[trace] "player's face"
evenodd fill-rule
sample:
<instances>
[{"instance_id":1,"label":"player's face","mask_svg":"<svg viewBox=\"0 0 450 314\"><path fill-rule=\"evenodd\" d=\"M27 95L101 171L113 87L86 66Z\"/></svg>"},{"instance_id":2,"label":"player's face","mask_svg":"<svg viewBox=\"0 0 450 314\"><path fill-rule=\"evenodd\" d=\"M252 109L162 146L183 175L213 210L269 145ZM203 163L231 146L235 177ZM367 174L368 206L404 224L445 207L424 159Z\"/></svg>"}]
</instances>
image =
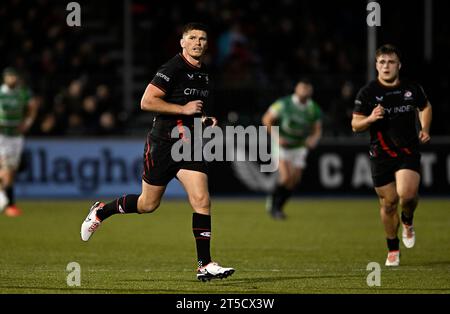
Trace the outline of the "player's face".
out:
<instances>
[{"instance_id":1,"label":"player's face","mask_svg":"<svg viewBox=\"0 0 450 314\"><path fill-rule=\"evenodd\" d=\"M15 87L18 81L18 77L16 75L12 74L5 74L4 77L4 83L8 86L12 88L13 87Z\"/></svg>"},{"instance_id":2,"label":"player's face","mask_svg":"<svg viewBox=\"0 0 450 314\"><path fill-rule=\"evenodd\" d=\"M303 83L301 82L302 83L298 83L295 89L295 93L299 99L303 101L308 98L312 96L313 90L313 89L312 85Z\"/></svg>"},{"instance_id":3,"label":"player's face","mask_svg":"<svg viewBox=\"0 0 450 314\"><path fill-rule=\"evenodd\" d=\"M378 72L378 78L383 81L390 82L395 81L398 77L401 64L396 54L381 54L377 59L376 64L376 68Z\"/></svg>"},{"instance_id":4,"label":"player's face","mask_svg":"<svg viewBox=\"0 0 450 314\"><path fill-rule=\"evenodd\" d=\"M184 34L181 40L181 45L188 55L195 59L198 59L203 56L206 51L207 47L207 35L205 31L199 30L191 30Z\"/></svg>"}]
</instances>

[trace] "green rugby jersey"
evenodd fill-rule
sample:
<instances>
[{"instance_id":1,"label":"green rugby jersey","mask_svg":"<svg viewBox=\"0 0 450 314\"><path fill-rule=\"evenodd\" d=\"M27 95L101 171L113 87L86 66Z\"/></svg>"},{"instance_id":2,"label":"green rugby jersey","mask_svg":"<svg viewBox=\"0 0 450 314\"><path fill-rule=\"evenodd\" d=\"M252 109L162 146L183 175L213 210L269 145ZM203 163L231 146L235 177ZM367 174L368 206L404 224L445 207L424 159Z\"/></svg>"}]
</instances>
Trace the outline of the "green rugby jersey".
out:
<instances>
[{"instance_id":1,"label":"green rugby jersey","mask_svg":"<svg viewBox=\"0 0 450 314\"><path fill-rule=\"evenodd\" d=\"M294 148L304 146L306 138L310 135L313 129L313 125L322 118L322 112L318 104L310 98L306 104L300 104L293 95L290 95L279 99L270 106L270 110L277 116L279 123L280 138L282 138L289 143L286 147Z\"/></svg>"},{"instance_id":2,"label":"green rugby jersey","mask_svg":"<svg viewBox=\"0 0 450 314\"><path fill-rule=\"evenodd\" d=\"M7 85L3 84L0 88L0 134L4 135L13 136L20 135L18 127L21 123L25 117L26 108L31 97L30 93L27 89L19 87L14 89L10 89Z\"/></svg>"}]
</instances>

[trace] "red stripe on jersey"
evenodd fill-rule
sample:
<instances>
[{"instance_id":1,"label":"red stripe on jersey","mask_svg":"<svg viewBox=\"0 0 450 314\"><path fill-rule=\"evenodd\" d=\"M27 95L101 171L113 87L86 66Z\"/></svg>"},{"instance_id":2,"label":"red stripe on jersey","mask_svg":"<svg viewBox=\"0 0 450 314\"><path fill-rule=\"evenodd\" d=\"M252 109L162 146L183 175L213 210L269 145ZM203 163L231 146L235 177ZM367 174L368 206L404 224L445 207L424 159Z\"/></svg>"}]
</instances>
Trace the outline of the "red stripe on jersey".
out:
<instances>
[{"instance_id":1,"label":"red stripe on jersey","mask_svg":"<svg viewBox=\"0 0 450 314\"><path fill-rule=\"evenodd\" d=\"M397 157L397 153L393 152L387 145L384 140L382 135L380 131L378 131L377 134L377 138L379 139L382 149L388 153L391 157Z\"/></svg>"},{"instance_id":2,"label":"red stripe on jersey","mask_svg":"<svg viewBox=\"0 0 450 314\"><path fill-rule=\"evenodd\" d=\"M364 113L360 112L353 112L353 114L358 115L366 116Z\"/></svg>"}]
</instances>

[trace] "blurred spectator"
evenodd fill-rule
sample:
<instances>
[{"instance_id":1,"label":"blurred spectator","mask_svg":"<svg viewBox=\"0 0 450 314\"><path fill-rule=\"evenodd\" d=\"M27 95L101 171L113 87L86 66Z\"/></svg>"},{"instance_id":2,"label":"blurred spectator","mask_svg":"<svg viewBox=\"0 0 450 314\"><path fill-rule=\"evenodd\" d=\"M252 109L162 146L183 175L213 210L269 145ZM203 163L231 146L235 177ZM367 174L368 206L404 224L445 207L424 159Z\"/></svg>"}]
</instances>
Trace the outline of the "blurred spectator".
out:
<instances>
[{"instance_id":1,"label":"blurred spectator","mask_svg":"<svg viewBox=\"0 0 450 314\"><path fill-rule=\"evenodd\" d=\"M349 136L353 134L350 124L352 117L353 110L354 106L355 90L353 83L349 81L345 81L340 88L340 94L336 100L332 101L325 118L324 125L325 134L329 136Z\"/></svg>"}]
</instances>

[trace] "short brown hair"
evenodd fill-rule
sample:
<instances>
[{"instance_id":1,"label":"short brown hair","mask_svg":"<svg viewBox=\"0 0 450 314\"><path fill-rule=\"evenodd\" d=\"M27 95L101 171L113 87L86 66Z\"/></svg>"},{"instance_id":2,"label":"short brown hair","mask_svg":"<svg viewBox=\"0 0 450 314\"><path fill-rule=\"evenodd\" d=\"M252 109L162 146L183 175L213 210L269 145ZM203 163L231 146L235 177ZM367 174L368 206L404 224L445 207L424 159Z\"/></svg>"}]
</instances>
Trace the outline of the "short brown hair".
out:
<instances>
[{"instance_id":1,"label":"short brown hair","mask_svg":"<svg viewBox=\"0 0 450 314\"><path fill-rule=\"evenodd\" d=\"M399 60L401 60L401 54L399 49L395 46L391 44L387 44L383 45L376 50L376 58L377 60L379 56L383 54L396 54Z\"/></svg>"},{"instance_id":2,"label":"short brown hair","mask_svg":"<svg viewBox=\"0 0 450 314\"><path fill-rule=\"evenodd\" d=\"M182 36L183 35L192 30L199 30L203 31L208 34L208 27L204 24L196 22L192 22L183 26L182 32Z\"/></svg>"}]
</instances>

